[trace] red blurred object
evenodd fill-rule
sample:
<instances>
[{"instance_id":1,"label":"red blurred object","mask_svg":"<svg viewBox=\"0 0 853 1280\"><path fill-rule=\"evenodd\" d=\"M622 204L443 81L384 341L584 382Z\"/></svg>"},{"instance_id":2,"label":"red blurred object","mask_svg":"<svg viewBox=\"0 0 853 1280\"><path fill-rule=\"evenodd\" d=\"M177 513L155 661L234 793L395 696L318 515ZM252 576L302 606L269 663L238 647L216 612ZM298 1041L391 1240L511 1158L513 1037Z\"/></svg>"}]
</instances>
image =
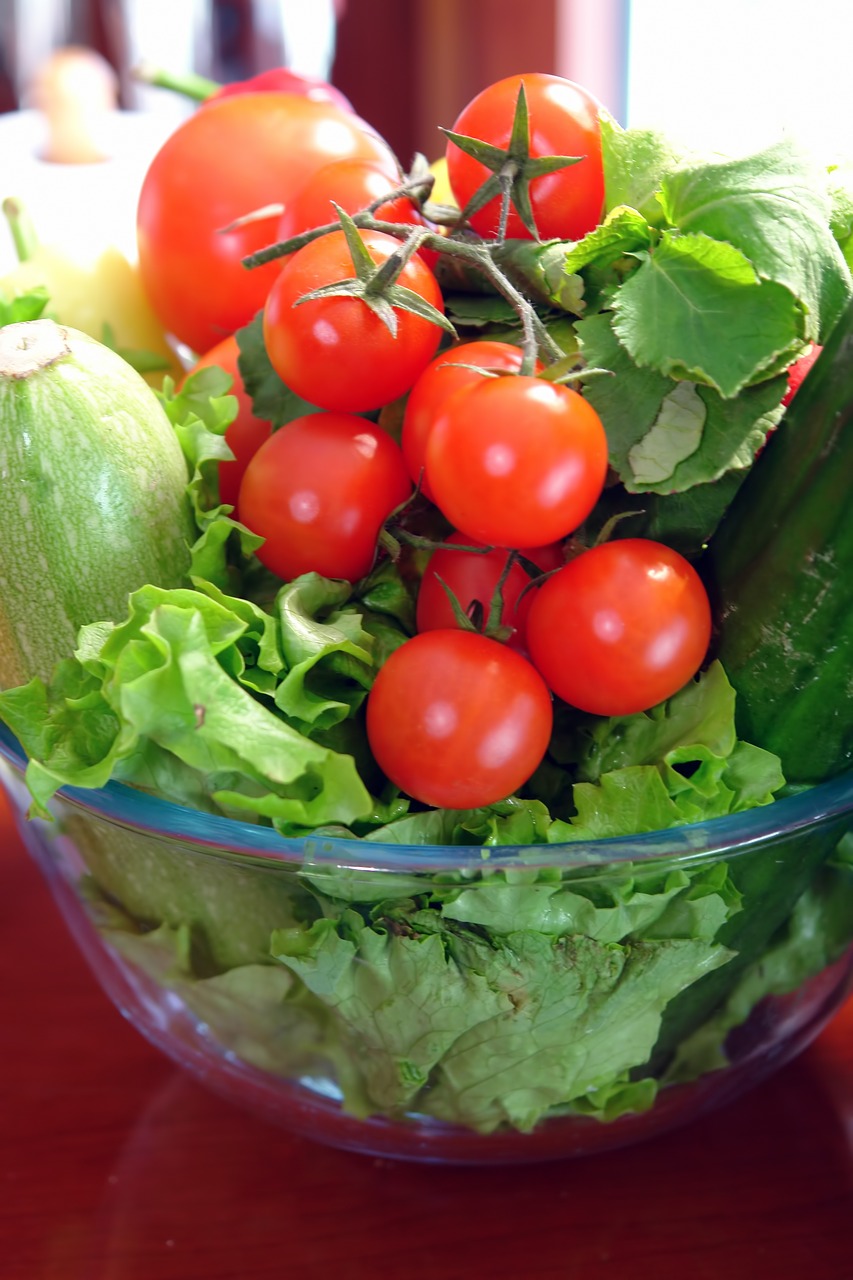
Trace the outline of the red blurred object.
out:
<instances>
[{"instance_id":1,"label":"red blurred object","mask_svg":"<svg viewBox=\"0 0 853 1280\"><path fill-rule=\"evenodd\" d=\"M354 112L352 104L344 94L328 82L318 77L300 74L284 67L279 67L262 72L248 79L227 84L218 89L206 102L212 102L223 98L250 93L267 92L287 92L303 96L315 101L330 103L345 111Z\"/></svg>"}]
</instances>

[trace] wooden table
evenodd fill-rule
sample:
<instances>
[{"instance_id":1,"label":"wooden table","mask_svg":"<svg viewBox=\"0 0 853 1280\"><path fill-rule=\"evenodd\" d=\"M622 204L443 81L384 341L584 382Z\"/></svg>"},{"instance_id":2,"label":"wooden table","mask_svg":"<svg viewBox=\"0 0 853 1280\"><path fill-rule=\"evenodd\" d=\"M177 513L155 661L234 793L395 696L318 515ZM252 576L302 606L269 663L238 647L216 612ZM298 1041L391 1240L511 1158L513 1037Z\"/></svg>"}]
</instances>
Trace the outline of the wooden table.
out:
<instances>
[{"instance_id":1,"label":"wooden table","mask_svg":"<svg viewBox=\"0 0 853 1280\"><path fill-rule=\"evenodd\" d=\"M162 1058L110 1005L75 949L46 889L15 834L0 794L0 1280L374 1280L600 1280L853 1280L853 1001L847 1005L809 1051L756 1092L678 1133L621 1152L548 1165L482 1170L406 1165L335 1151L271 1128L212 1096Z\"/></svg>"}]
</instances>

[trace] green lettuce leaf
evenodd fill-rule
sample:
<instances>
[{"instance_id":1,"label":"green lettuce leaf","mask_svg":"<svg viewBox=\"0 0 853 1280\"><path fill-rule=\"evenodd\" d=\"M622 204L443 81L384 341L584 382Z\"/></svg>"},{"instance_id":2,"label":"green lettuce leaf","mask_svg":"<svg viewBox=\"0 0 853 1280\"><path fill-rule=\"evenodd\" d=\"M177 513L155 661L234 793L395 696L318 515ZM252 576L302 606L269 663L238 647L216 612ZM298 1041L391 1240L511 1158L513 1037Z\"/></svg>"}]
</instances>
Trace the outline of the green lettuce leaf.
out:
<instances>
[{"instance_id":1,"label":"green lettuce leaf","mask_svg":"<svg viewBox=\"0 0 853 1280\"><path fill-rule=\"evenodd\" d=\"M271 952L331 1010L356 1059L363 1064L366 1092L373 1106L385 1111L416 1110L487 1132L506 1122L527 1131L550 1109L575 1105L586 1112L596 1111L596 1094L602 1090L601 1111L613 1115L616 1086L628 1086L628 1071L646 1060L657 1038L662 1007L684 986L727 960L727 951L705 940L674 939L604 943L580 933L551 936L527 928L487 936L434 910L396 911L369 927L355 910L347 910L336 920L324 919L303 930L276 930ZM623 1105L648 1105L654 1090L647 1085L637 1091L625 1089Z\"/></svg>"},{"instance_id":2,"label":"green lettuce leaf","mask_svg":"<svg viewBox=\"0 0 853 1280\"><path fill-rule=\"evenodd\" d=\"M665 221L659 195L664 177L678 166L683 157L681 151L662 133L647 129L623 129L611 118L603 118L601 124L602 147L605 183L605 208L609 213L623 206L638 210L650 226L659 226Z\"/></svg>"},{"instance_id":3,"label":"green lettuce leaf","mask_svg":"<svg viewBox=\"0 0 853 1280\"><path fill-rule=\"evenodd\" d=\"M806 338L801 307L796 296L782 284L761 277L746 255L732 244L715 239L703 232L664 231L657 246L644 255L639 270L629 277L614 296L615 332L635 362L669 376L707 383L728 399L769 371L786 365L802 350Z\"/></svg>"},{"instance_id":4,"label":"green lettuce leaf","mask_svg":"<svg viewBox=\"0 0 853 1280\"><path fill-rule=\"evenodd\" d=\"M831 329L850 296L853 285L849 271L830 228L831 206L826 173L789 138L747 157L684 165L663 177L661 203L668 222L685 233L699 233L742 252L762 279L784 287L805 309L805 326L802 336L806 341L820 341ZM735 327L728 341L747 337Z\"/></svg>"}]
</instances>

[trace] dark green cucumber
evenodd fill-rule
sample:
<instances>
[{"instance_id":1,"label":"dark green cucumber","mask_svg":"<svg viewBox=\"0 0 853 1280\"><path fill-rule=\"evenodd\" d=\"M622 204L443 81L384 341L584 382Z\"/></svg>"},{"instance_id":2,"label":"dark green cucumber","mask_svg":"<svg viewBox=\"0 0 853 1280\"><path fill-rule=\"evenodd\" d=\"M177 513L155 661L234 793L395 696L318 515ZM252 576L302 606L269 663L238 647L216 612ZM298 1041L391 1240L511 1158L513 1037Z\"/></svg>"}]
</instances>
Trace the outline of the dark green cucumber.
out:
<instances>
[{"instance_id":1,"label":"dark green cucumber","mask_svg":"<svg viewBox=\"0 0 853 1280\"><path fill-rule=\"evenodd\" d=\"M702 567L720 625L715 649L736 691L739 736L779 755L789 784L813 784L846 770L853 762L853 302L834 328L823 350L740 490L708 549Z\"/></svg>"}]
</instances>

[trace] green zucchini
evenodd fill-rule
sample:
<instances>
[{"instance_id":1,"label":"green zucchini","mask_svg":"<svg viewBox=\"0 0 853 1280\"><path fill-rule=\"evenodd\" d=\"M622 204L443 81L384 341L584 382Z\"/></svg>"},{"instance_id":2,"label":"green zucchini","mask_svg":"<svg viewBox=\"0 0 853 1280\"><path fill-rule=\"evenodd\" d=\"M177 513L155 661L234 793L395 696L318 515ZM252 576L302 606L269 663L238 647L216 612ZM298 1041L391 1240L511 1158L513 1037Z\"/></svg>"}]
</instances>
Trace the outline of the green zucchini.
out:
<instances>
[{"instance_id":1,"label":"green zucchini","mask_svg":"<svg viewBox=\"0 0 853 1280\"><path fill-rule=\"evenodd\" d=\"M186 583L193 526L186 492L187 468L180 445L159 400L141 376L113 351L79 331L42 319L0 327L0 472L4 498L0 511L0 688L12 687L38 676L48 680L56 660L72 656L81 624L126 617L128 592L147 583L171 588Z\"/></svg>"},{"instance_id":2,"label":"green zucchini","mask_svg":"<svg viewBox=\"0 0 853 1280\"><path fill-rule=\"evenodd\" d=\"M737 495L709 547L701 566L720 625L715 649L737 694L739 736L779 754L789 784L813 784L849 769L853 758L853 303L834 328L818 358Z\"/></svg>"}]
</instances>

